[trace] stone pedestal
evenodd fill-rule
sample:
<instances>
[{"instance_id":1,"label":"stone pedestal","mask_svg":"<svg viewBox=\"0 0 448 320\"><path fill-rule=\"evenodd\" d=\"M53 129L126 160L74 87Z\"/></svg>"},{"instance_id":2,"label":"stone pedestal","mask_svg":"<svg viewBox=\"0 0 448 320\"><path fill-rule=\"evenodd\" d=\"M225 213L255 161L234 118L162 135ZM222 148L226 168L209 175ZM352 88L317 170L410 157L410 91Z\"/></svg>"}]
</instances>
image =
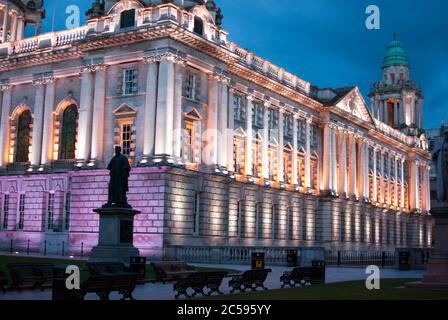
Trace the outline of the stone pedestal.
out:
<instances>
[{"instance_id":1,"label":"stone pedestal","mask_svg":"<svg viewBox=\"0 0 448 320\"><path fill-rule=\"evenodd\" d=\"M448 206L444 207L433 208L431 211L432 216L435 218L434 249L428 264L427 271L422 280L422 281L406 284L407 287L420 288L443 288L448 289Z\"/></svg>"},{"instance_id":2,"label":"stone pedestal","mask_svg":"<svg viewBox=\"0 0 448 320\"><path fill-rule=\"evenodd\" d=\"M93 210L100 215L99 239L98 246L93 248L90 256L89 261L96 262L122 262L129 265L130 256L139 256L139 250L133 246L133 240L134 216L140 213L139 211L128 208L111 207L109 208L106 207Z\"/></svg>"}]
</instances>

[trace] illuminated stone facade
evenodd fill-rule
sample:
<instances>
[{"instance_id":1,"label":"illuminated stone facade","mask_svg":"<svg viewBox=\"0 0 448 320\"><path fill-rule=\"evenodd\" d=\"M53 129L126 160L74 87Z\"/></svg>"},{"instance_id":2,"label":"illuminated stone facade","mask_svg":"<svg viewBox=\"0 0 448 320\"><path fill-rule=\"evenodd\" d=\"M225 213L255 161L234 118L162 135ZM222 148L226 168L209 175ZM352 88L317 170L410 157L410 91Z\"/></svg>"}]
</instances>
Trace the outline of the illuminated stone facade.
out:
<instances>
[{"instance_id":1,"label":"illuminated stone facade","mask_svg":"<svg viewBox=\"0 0 448 320\"><path fill-rule=\"evenodd\" d=\"M227 40L227 34L221 27L222 13L213 1L123 1L94 2L87 25L73 30L42 34L32 38L0 43L1 98L0 147L2 151L0 184L1 208L0 245L7 249L12 238L16 248L25 248L29 239L31 248L59 252L63 242L66 252L89 251L97 242L98 216L91 211L106 202L108 176L104 167L113 155L113 145L120 144L133 165L128 201L141 212L135 222L135 245L146 255L171 257L181 251L218 247L257 248L324 247L328 250L367 251L394 251L396 247L426 248L432 245L428 179L430 155L421 132L421 110L412 117L404 113L392 124L376 109L369 111L358 88L320 89ZM385 96L378 90L372 92L373 109L392 98L398 102L399 96ZM397 127L404 118L408 130ZM399 70L407 66L392 65Z\"/></svg>"}]
</instances>

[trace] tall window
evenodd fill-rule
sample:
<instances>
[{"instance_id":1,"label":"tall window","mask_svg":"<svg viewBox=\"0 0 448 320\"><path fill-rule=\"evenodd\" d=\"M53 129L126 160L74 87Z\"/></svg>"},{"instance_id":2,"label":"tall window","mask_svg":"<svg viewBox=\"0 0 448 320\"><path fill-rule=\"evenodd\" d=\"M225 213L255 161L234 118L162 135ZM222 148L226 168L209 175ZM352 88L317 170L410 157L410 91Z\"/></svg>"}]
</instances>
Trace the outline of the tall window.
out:
<instances>
[{"instance_id":1,"label":"tall window","mask_svg":"<svg viewBox=\"0 0 448 320\"><path fill-rule=\"evenodd\" d=\"M76 105L70 105L65 109L63 113L62 126L60 155L60 159L75 159L76 140L77 132L78 114L78 110Z\"/></svg>"},{"instance_id":2,"label":"tall window","mask_svg":"<svg viewBox=\"0 0 448 320\"><path fill-rule=\"evenodd\" d=\"M25 204L25 194L20 194L19 199L19 213L18 226L18 230L23 230L24 226L24 222Z\"/></svg>"},{"instance_id":3,"label":"tall window","mask_svg":"<svg viewBox=\"0 0 448 320\"><path fill-rule=\"evenodd\" d=\"M360 240L361 242L365 242L366 241L365 236L365 231L366 217L364 213L361 213L360 220Z\"/></svg>"},{"instance_id":4,"label":"tall window","mask_svg":"<svg viewBox=\"0 0 448 320\"><path fill-rule=\"evenodd\" d=\"M198 17L195 17L194 22L194 33L195 33L202 36L204 32L204 24L202 19Z\"/></svg>"},{"instance_id":5,"label":"tall window","mask_svg":"<svg viewBox=\"0 0 448 320\"><path fill-rule=\"evenodd\" d=\"M375 224L375 219L373 218L371 218L370 223L370 243L375 243L375 235L376 231Z\"/></svg>"},{"instance_id":6,"label":"tall window","mask_svg":"<svg viewBox=\"0 0 448 320\"><path fill-rule=\"evenodd\" d=\"M200 78L198 74L194 72L189 71L186 75L185 84L185 88L184 93L185 97L192 100L196 100L196 101L200 99Z\"/></svg>"},{"instance_id":7,"label":"tall window","mask_svg":"<svg viewBox=\"0 0 448 320\"><path fill-rule=\"evenodd\" d=\"M200 214L201 208L200 210L201 203L201 199L200 194L198 191L195 195L194 203L193 220L193 234L195 235L199 235L200 221Z\"/></svg>"},{"instance_id":8,"label":"tall window","mask_svg":"<svg viewBox=\"0 0 448 320\"><path fill-rule=\"evenodd\" d=\"M279 205L272 205L271 209L272 233L272 238L275 239L279 239Z\"/></svg>"},{"instance_id":9,"label":"tall window","mask_svg":"<svg viewBox=\"0 0 448 320\"><path fill-rule=\"evenodd\" d=\"M30 138L32 118L30 110L26 110L20 114L18 121L17 135L17 139L16 154L15 161L20 163L24 163L29 161L29 156Z\"/></svg>"},{"instance_id":10,"label":"tall window","mask_svg":"<svg viewBox=\"0 0 448 320\"><path fill-rule=\"evenodd\" d=\"M3 215L2 228L5 230L9 229L8 228L9 210L9 194L5 194L4 196L3 209Z\"/></svg>"},{"instance_id":11,"label":"tall window","mask_svg":"<svg viewBox=\"0 0 448 320\"><path fill-rule=\"evenodd\" d=\"M122 154L128 156L132 155L131 154L132 148L132 124L128 123L127 124L123 124L121 130L121 138Z\"/></svg>"},{"instance_id":12,"label":"tall window","mask_svg":"<svg viewBox=\"0 0 448 320\"><path fill-rule=\"evenodd\" d=\"M65 212L64 216L65 216L64 226L64 230L68 231L70 228L70 224L71 206L71 193L66 193L64 208L64 212Z\"/></svg>"},{"instance_id":13,"label":"tall window","mask_svg":"<svg viewBox=\"0 0 448 320\"><path fill-rule=\"evenodd\" d=\"M128 10L121 12L120 27L121 28L127 28L135 26L135 9L130 9L132 10Z\"/></svg>"},{"instance_id":14,"label":"tall window","mask_svg":"<svg viewBox=\"0 0 448 320\"><path fill-rule=\"evenodd\" d=\"M288 207L288 235L287 239L289 240L293 240L294 238L294 208L292 205Z\"/></svg>"},{"instance_id":15,"label":"tall window","mask_svg":"<svg viewBox=\"0 0 448 320\"><path fill-rule=\"evenodd\" d=\"M130 68L128 69L124 69L123 72L123 81L122 94L125 95L133 95L137 93L138 92L138 88L137 81L138 80L137 76L137 69L135 68Z\"/></svg>"},{"instance_id":16,"label":"tall window","mask_svg":"<svg viewBox=\"0 0 448 320\"><path fill-rule=\"evenodd\" d=\"M302 240L305 241L307 240L307 214L306 210L304 210L301 216L301 232Z\"/></svg>"},{"instance_id":17,"label":"tall window","mask_svg":"<svg viewBox=\"0 0 448 320\"><path fill-rule=\"evenodd\" d=\"M256 237L257 239L261 239L263 234L262 230L263 230L262 211L262 204L259 202L257 202L255 206L256 224Z\"/></svg>"},{"instance_id":18,"label":"tall window","mask_svg":"<svg viewBox=\"0 0 448 320\"><path fill-rule=\"evenodd\" d=\"M244 216L245 204L244 200L241 200L237 202L237 219L236 223L237 227L237 237L240 238L244 237L245 235L245 230L244 221L245 217Z\"/></svg>"},{"instance_id":19,"label":"tall window","mask_svg":"<svg viewBox=\"0 0 448 320\"><path fill-rule=\"evenodd\" d=\"M345 212L341 212L340 221L340 239L342 242L346 241L346 214Z\"/></svg>"},{"instance_id":20,"label":"tall window","mask_svg":"<svg viewBox=\"0 0 448 320\"><path fill-rule=\"evenodd\" d=\"M54 206L55 194L53 193L49 193L48 197L47 212L47 229L49 230L53 230L54 228Z\"/></svg>"},{"instance_id":21,"label":"tall window","mask_svg":"<svg viewBox=\"0 0 448 320\"><path fill-rule=\"evenodd\" d=\"M253 104L252 117L252 125L254 129L264 128L263 127L263 121L264 113L264 109L261 103L257 101L256 100Z\"/></svg>"},{"instance_id":22,"label":"tall window","mask_svg":"<svg viewBox=\"0 0 448 320\"><path fill-rule=\"evenodd\" d=\"M234 117L235 121L244 122L245 122L246 117L246 113L245 104L242 96L238 95L234 95Z\"/></svg>"}]
</instances>

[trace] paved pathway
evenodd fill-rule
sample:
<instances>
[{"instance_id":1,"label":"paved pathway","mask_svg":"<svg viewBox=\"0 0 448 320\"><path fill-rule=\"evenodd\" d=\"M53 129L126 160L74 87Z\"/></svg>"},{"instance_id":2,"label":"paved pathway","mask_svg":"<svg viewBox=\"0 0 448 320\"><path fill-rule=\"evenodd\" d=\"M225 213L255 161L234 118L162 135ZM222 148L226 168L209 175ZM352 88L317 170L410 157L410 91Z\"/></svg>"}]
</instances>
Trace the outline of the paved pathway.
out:
<instances>
[{"instance_id":1,"label":"paved pathway","mask_svg":"<svg viewBox=\"0 0 448 320\"><path fill-rule=\"evenodd\" d=\"M170 300L174 298L172 284L164 284L159 283L155 284L148 284L137 286L134 292L134 297L138 300ZM347 268L327 267L326 274L326 283L332 283L356 280L362 280L366 279L365 268ZM9 292L5 294L0 293L0 300L51 300L51 290L47 289L45 292L26 290L21 293L15 292ZM400 271L393 269L381 269L381 278L420 278L424 275L424 270L404 271ZM277 267L270 267L273 271L269 275L266 282L266 286L271 289L281 288L279 279L283 271L291 269L286 267ZM194 264L203 267L223 268L243 271L248 269L249 266L233 265ZM228 279L225 279L221 288L224 293L229 293L228 283ZM96 300L99 298L94 294L88 294L86 297L87 300ZM113 300L117 300L121 297L113 292L110 297Z\"/></svg>"}]
</instances>

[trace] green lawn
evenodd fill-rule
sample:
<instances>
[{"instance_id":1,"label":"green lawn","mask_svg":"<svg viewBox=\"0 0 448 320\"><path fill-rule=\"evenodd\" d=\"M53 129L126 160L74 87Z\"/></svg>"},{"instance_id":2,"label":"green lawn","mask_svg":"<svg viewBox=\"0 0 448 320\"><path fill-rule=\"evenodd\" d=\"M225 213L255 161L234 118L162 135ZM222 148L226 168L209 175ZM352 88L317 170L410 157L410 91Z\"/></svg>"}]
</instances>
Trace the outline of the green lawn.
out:
<instances>
[{"instance_id":1,"label":"green lawn","mask_svg":"<svg viewBox=\"0 0 448 320\"><path fill-rule=\"evenodd\" d=\"M409 289L404 287L404 283L416 281L420 279L385 279L381 281L380 290L366 290L364 281L354 281L330 284L301 287L290 289L281 289L265 291L258 291L255 293L237 294L211 297L205 299L236 300L441 300L448 300L448 290Z\"/></svg>"},{"instance_id":2,"label":"green lawn","mask_svg":"<svg viewBox=\"0 0 448 320\"><path fill-rule=\"evenodd\" d=\"M71 259L54 259L42 257L42 258L18 256L0 256L0 271L4 271L8 276L7 264L14 263L20 263L24 264L31 263L42 263L61 264L65 264L76 265L80 268L81 274L81 282L87 279L89 275L88 270L86 266L86 261ZM204 272L220 271L224 271L229 274L238 273L238 271L229 269L218 269L198 267L191 267L196 270ZM146 280L155 280L155 274L153 268L149 265L147 265L146 270Z\"/></svg>"}]
</instances>

